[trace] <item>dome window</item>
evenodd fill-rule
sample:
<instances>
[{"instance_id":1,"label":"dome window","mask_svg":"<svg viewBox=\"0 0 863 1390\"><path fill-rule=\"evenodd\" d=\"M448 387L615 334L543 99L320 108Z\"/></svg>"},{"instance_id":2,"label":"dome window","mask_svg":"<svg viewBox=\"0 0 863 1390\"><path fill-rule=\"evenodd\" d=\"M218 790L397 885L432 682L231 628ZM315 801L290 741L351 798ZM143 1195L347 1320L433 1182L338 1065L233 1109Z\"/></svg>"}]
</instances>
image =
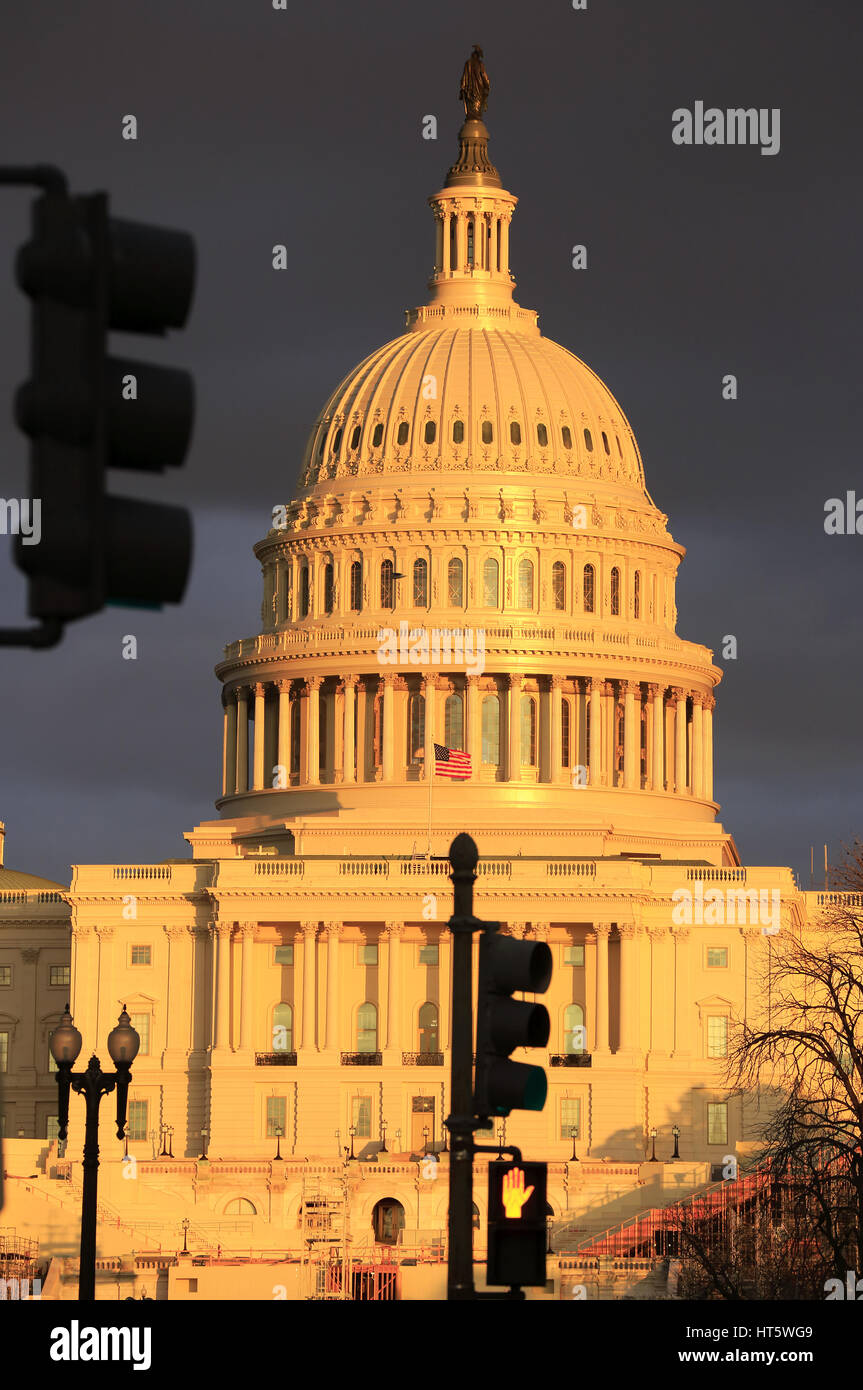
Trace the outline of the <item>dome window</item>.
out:
<instances>
[{"instance_id":1,"label":"dome window","mask_svg":"<svg viewBox=\"0 0 863 1390\"><path fill-rule=\"evenodd\" d=\"M633 610L635 619L639 619L641 615L641 579L640 572L635 572L633 584Z\"/></svg>"},{"instance_id":2,"label":"dome window","mask_svg":"<svg viewBox=\"0 0 863 1390\"><path fill-rule=\"evenodd\" d=\"M511 443L516 446L521 444L521 435L520 424L513 420L510 425L510 433Z\"/></svg>"},{"instance_id":3,"label":"dome window","mask_svg":"<svg viewBox=\"0 0 863 1390\"><path fill-rule=\"evenodd\" d=\"M376 448L381 445L383 434L383 425L379 423L375 425L372 440L372 447Z\"/></svg>"},{"instance_id":4,"label":"dome window","mask_svg":"<svg viewBox=\"0 0 863 1390\"><path fill-rule=\"evenodd\" d=\"M526 609L533 609L534 573L533 563L530 559L524 558L519 562L518 575L518 607Z\"/></svg>"},{"instance_id":5,"label":"dome window","mask_svg":"<svg viewBox=\"0 0 863 1390\"><path fill-rule=\"evenodd\" d=\"M474 267L474 220L471 216L467 221L467 267Z\"/></svg>"},{"instance_id":6,"label":"dome window","mask_svg":"<svg viewBox=\"0 0 863 1390\"><path fill-rule=\"evenodd\" d=\"M303 562L300 569L299 600L299 615L301 619L307 617L309 613L310 593L308 564Z\"/></svg>"},{"instance_id":7,"label":"dome window","mask_svg":"<svg viewBox=\"0 0 863 1390\"><path fill-rule=\"evenodd\" d=\"M567 424L562 427L562 438L564 447L568 450L572 450L572 437L570 428Z\"/></svg>"},{"instance_id":8,"label":"dome window","mask_svg":"<svg viewBox=\"0 0 863 1390\"><path fill-rule=\"evenodd\" d=\"M499 766L500 760L500 699L496 694L487 696L482 701L482 763L488 765Z\"/></svg>"},{"instance_id":9,"label":"dome window","mask_svg":"<svg viewBox=\"0 0 863 1390\"><path fill-rule=\"evenodd\" d=\"M554 608L558 611L564 611L566 607L566 567L562 561L555 561L552 567L552 587Z\"/></svg>"},{"instance_id":10,"label":"dome window","mask_svg":"<svg viewBox=\"0 0 863 1390\"><path fill-rule=\"evenodd\" d=\"M419 558L414 562L413 571L413 603L415 607L428 607L428 564L426 558Z\"/></svg>"},{"instance_id":11,"label":"dome window","mask_svg":"<svg viewBox=\"0 0 863 1390\"><path fill-rule=\"evenodd\" d=\"M481 432L482 444L490 444L493 440L493 427L491 422L487 420L482 423Z\"/></svg>"},{"instance_id":12,"label":"dome window","mask_svg":"<svg viewBox=\"0 0 863 1390\"><path fill-rule=\"evenodd\" d=\"M395 595L394 566L392 560L387 559L382 562L380 574L380 595L381 609L393 609L395 605Z\"/></svg>"},{"instance_id":13,"label":"dome window","mask_svg":"<svg viewBox=\"0 0 863 1390\"><path fill-rule=\"evenodd\" d=\"M409 698L407 765L416 766L422 762L424 755L425 725L425 700L423 694L411 692Z\"/></svg>"},{"instance_id":14,"label":"dome window","mask_svg":"<svg viewBox=\"0 0 863 1390\"><path fill-rule=\"evenodd\" d=\"M611 614L614 616L620 616L620 572L617 567L613 567L611 571L610 580L610 592Z\"/></svg>"},{"instance_id":15,"label":"dome window","mask_svg":"<svg viewBox=\"0 0 863 1390\"><path fill-rule=\"evenodd\" d=\"M424 442L427 444L431 444L435 442L436 436L436 424L434 420L429 420L425 423L424 432Z\"/></svg>"},{"instance_id":16,"label":"dome window","mask_svg":"<svg viewBox=\"0 0 863 1390\"><path fill-rule=\"evenodd\" d=\"M595 571L593 565L585 564L583 574L583 604L585 613L593 613L595 610Z\"/></svg>"},{"instance_id":17,"label":"dome window","mask_svg":"<svg viewBox=\"0 0 863 1390\"><path fill-rule=\"evenodd\" d=\"M334 606L334 567L332 562L328 562L325 567L324 572L324 606L326 614L332 614Z\"/></svg>"},{"instance_id":18,"label":"dome window","mask_svg":"<svg viewBox=\"0 0 863 1390\"><path fill-rule=\"evenodd\" d=\"M355 612L360 612L362 608L362 564L361 560L356 560L351 563L350 584L350 600L351 610Z\"/></svg>"},{"instance_id":19,"label":"dome window","mask_svg":"<svg viewBox=\"0 0 863 1390\"><path fill-rule=\"evenodd\" d=\"M615 435L616 442L619 456L622 458L622 450L620 441L619 436Z\"/></svg>"},{"instance_id":20,"label":"dome window","mask_svg":"<svg viewBox=\"0 0 863 1390\"><path fill-rule=\"evenodd\" d=\"M361 433L361 425L356 425L351 435L350 448L355 451L359 445Z\"/></svg>"},{"instance_id":21,"label":"dome window","mask_svg":"<svg viewBox=\"0 0 863 1390\"><path fill-rule=\"evenodd\" d=\"M452 441L456 444L461 444L464 440L464 422L458 419L453 422L452 431Z\"/></svg>"},{"instance_id":22,"label":"dome window","mask_svg":"<svg viewBox=\"0 0 863 1390\"><path fill-rule=\"evenodd\" d=\"M483 563L483 603L486 608L499 608L499 566L496 558L488 556Z\"/></svg>"},{"instance_id":23,"label":"dome window","mask_svg":"<svg viewBox=\"0 0 863 1390\"><path fill-rule=\"evenodd\" d=\"M455 556L450 558L447 569L448 589L448 602L450 607L463 607L463 563L460 557Z\"/></svg>"},{"instance_id":24,"label":"dome window","mask_svg":"<svg viewBox=\"0 0 863 1390\"><path fill-rule=\"evenodd\" d=\"M403 421L398 425L397 437L396 441L398 445L403 445L408 441L409 427L407 421Z\"/></svg>"},{"instance_id":25,"label":"dome window","mask_svg":"<svg viewBox=\"0 0 863 1390\"><path fill-rule=\"evenodd\" d=\"M540 447L543 448L547 447L548 443L548 437L547 428L544 423L539 423L537 426L537 440Z\"/></svg>"},{"instance_id":26,"label":"dome window","mask_svg":"<svg viewBox=\"0 0 863 1390\"><path fill-rule=\"evenodd\" d=\"M601 436L604 448L606 454L609 455L611 451L610 450L609 442L605 431L603 431Z\"/></svg>"},{"instance_id":27,"label":"dome window","mask_svg":"<svg viewBox=\"0 0 863 1390\"><path fill-rule=\"evenodd\" d=\"M585 427L584 432L584 440L587 450L591 452L593 451L593 443L591 433L589 429Z\"/></svg>"},{"instance_id":28,"label":"dome window","mask_svg":"<svg viewBox=\"0 0 863 1390\"><path fill-rule=\"evenodd\" d=\"M563 767L569 767L571 758L571 705L569 699L563 698L561 702L561 763Z\"/></svg>"},{"instance_id":29,"label":"dome window","mask_svg":"<svg viewBox=\"0 0 863 1390\"><path fill-rule=\"evenodd\" d=\"M332 452L337 453L341 444L343 432L343 429L340 425L336 430L333 438L332 447Z\"/></svg>"},{"instance_id":30,"label":"dome window","mask_svg":"<svg viewBox=\"0 0 863 1390\"><path fill-rule=\"evenodd\" d=\"M460 693L453 693L447 697L444 710L444 733L446 746L452 749L462 751L464 740L464 708L463 699Z\"/></svg>"},{"instance_id":31,"label":"dome window","mask_svg":"<svg viewBox=\"0 0 863 1390\"><path fill-rule=\"evenodd\" d=\"M531 767L536 766L537 744L537 714L536 699L531 695L525 694L521 696L520 709L520 721L521 765Z\"/></svg>"},{"instance_id":32,"label":"dome window","mask_svg":"<svg viewBox=\"0 0 863 1390\"><path fill-rule=\"evenodd\" d=\"M326 431L322 431L319 444L318 453L318 458L322 460L326 442Z\"/></svg>"}]
</instances>

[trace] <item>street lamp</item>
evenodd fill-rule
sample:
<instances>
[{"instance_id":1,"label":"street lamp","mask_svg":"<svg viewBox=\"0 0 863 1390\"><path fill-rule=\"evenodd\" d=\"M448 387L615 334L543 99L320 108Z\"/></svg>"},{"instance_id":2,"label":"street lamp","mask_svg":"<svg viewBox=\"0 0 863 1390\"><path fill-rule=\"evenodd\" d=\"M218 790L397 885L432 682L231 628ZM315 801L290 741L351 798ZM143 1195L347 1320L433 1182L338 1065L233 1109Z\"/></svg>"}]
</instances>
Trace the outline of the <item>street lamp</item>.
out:
<instances>
[{"instance_id":1,"label":"street lamp","mask_svg":"<svg viewBox=\"0 0 863 1390\"><path fill-rule=\"evenodd\" d=\"M275 1156L275 1160L281 1160L280 1147L280 1140L284 1133L284 1132L281 1126L276 1126L275 1131L275 1135L277 1139L277 1147Z\"/></svg>"},{"instance_id":2,"label":"street lamp","mask_svg":"<svg viewBox=\"0 0 863 1390\"><path fill-rule=\"evenodd\" d=\"M551 1240L552 1234L552 1223L553 1219L551 1215L546 1217L547 1233L547 1241L546 1254L553 1254L552 1244Z\"/></svg>"},{"instance_id":3,"label":"street lamp","mask_svg":"<svg viewBox=\"0 0 863 1390\"><path fill-rule=\"evenodd\" d=\"M400 1128L397 1128L395 1132L396 1134L396 1152L399 1153L401 1152L401 1135L402 1133Z\"/></svg>"},{"instance_id":4,"label":"street lamp","mask_svg":"<svg viewBox=\"0 0 863 1390\"><path fill-rule=\"evenodd\" d=\"M386 1133L388 1126L387 1121L383 1120L381 1122L381 1141L379 1151L379 1153L387 1153L388 1151L386 1147Z\"/></svg>"},{"instance_id":5,"label":"street lamp","mask_svg":"<svg viewBox=\"0 0 863 1390\"><path fill-rule=\"evenodd\" d=\"M340 1129L337 1128L335 1132L335 1136L337 1143L337 1155L341 1160L342 1148L340 1138Z\"/></svg>"},{"instance_id":6,"label":"street lamp","mask_svg":"<svg viewBox=\"0 0 863 1390\"><path fill-rule=\"evenodd\" d=\"M199 1161L208 1161L207 1149L207 1145L209 1137L209 1130L203 1126L200 1132L202 1141L202 1152Z\"/></svg>"},{"instance_id":7,"label":"street lamp","mask_svg":"<svg viewBox=\"0 0 863 1390\"><path fill-rule=\"evenodd\" d=\"M116 1027L110 1033L107 1040L108 1052L117 1070L112 1073L103 1073L95 1053L91 1058L85 1072L75 1074L72 1069L82 1049L82 1035L75 1029L68 1003L60 1025L52 1033L49 1045L57 1070L59 1120L58 1137L65 1141L68 1131L70 1090L85 1096L86 1110L83 1161L84 1176L83 1185L78 1301L95 1301L95 1277L98 1169L99 1165L98 1122L101 1097L117 1089L116 1133L119 1140L125 1137L128 1089L131 1079L131 1068L140 1047L140 1037L132 1027L124 1005Z\"/></svg>"},{"instance_id":8,"label":"street lamp","mask_svg":"<svg viewBox=\"0 0 863 1390\"><path fill-rule=\"evenodd\" d=\"M428 1147L429 1130L427 1126L425 1126L422 1131L423 1137L423 1151L424 1155L427 1151Z\"/></svg>"},{"instance_id":9,"label":"street lamp","mask_svg":"<svg viewBox=\"0 0 863 1390\"><path fill-rule=\"evenodd\" d=\"M174 1126L167 1126L168 1144L168 1156L171 1160L174 1158L172 1145L173 1143Z\"/></svg>"},{"instance_id":10,"label":"street lamp","mask_svg":"<svg viewBox=\"0 0 863 1390\"><path fill-rule=\"evenodd\" d=\"M189 1253L187 1245L187 1241L188 1231L191 1223L188 1217L184 1217L181 1224L183 1229L184 1237L184 1241L182 1253L187 1255Z\"/></svg>"},{"instance_id":11,"label":"street lamp","mask_svg":"<svg viewBox=\"0 0 863 1390\"><path fill-rule=\"evenodd\" d=\"M162 1145L159 1153L159 1157L167 1157L167 1125L163 1123L160 1123L160 1130Z\"/></svg>"},{"instance_id":12,"label":"street lamp","mask_svg":"<svg viewBox=\"0 0 863 1390\"><path fill-rule=\"evenodd\" d=\"M674 1140L674 1148L671 1157L672 1160L677 1160L680 1158L679 1149L679 1144L680 1128L676 1123L672 1128L672 1132Z\"/></svg>"},{"instance_id":13,"label":"street lamp","mask_svg":"<svg viewBox=\"0 0 863 1390\"><path fill-rule=\"evenodd\" d=\"M572 1151L569 1162L577 1162L579 1161L577 1157L576 1150L577 1126L570 1126L570 1132L572 1143Z\"/></svg>"},{"instance_id":14,"label":"street lamp","mask_svg":"<svg viewBox=\"0 0 863 1390\"><path fill-rule=\"evenodd\" d=\"M448 1133L446 1121L442 1119L442 1128L443 1142L439 1150L439 1154L446 1153L448 1152Z\"/></svg>"},{"instance_id":15,"label":"street lamp","mask_svg":"<svg viewBox=\"0 0 863 1390\"><path fill-rule=\"evenodd\" d=\"M356 1125L352 1124L349 1130L351 1141L350 1152L348 1161L355 1161L354 1144L354 1140L356 1133Z\"/></svg>"},{"instance_id":16,"label":"street lamp","mask_svg":"<svg viewBox=\"0 0 863 1390\"><path fill-rule=\"evenodd\" d=\"M655 1145L658 1131L655 1126L650 1129L651 1147L651 1154L649 1162L656 1162Z\"/></svg>"}]
</instances>

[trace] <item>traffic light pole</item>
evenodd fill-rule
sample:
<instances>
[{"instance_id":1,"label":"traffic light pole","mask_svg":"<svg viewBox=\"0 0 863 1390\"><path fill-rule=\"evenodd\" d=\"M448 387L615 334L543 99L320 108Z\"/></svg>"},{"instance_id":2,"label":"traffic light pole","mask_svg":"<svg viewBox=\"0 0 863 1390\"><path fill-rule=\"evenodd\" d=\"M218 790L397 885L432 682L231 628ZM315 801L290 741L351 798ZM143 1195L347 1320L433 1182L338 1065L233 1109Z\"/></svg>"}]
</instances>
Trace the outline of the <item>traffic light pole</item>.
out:
<instances>
[{"instance_id":1,"label":"traffic light pole","mask_svg":"<svg viewBox=\"0 0 863 1390\"><path fill-rule=\"evenodd\" d=\"M472 1111L472 1065L473 1043L472 1012L472 933L481 925L473 918L473 893L478 855L476 844L469 835L462 833L451 844L449 854L453 887L453 913L449 925L453 937L452 954L453 987L452 1004L451 1113L446 1123L450 1133L448 1265L448 1300L473 1300L475 1296L473 1277L472 1198L474 1142L474 1119Z\"/></svg>"}]
</instances>

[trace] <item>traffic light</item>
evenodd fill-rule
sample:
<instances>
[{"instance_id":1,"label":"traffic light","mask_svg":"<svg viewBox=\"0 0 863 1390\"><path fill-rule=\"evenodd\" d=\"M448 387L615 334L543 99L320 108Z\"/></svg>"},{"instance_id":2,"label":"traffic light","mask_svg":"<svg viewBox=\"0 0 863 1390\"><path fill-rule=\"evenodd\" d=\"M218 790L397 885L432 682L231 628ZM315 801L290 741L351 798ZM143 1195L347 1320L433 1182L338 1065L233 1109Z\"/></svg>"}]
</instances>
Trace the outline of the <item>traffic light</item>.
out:
<instances>
[{"instance_id":1,"label":"traffic light","mask_svg":"<svg viewBox=\"0 0 863 1390\"><path fill-rule=\"evenodd\" d=\"M29 578L29 614L60 634L64 623L99 611L107 604L154 608L181 600L191 566L192 523L186 509L107 494L106 471L109 467L154 472L183 464L194 420L194 382L189 372L108 355L109 330L160 336L185 324L193 298L196 245L189 234L109 217L107 194L71 197L58 170L6 171L4 182L40 182L44 190L32 206L32 239L17 253L17 283L32 298L31 376L16 394L17 425L31 438L30 496L42 511L38 544L19 533L15 545L15 561Z\"/></svg>"},{"instance_id":2,"label":"traffic light","mask_svg":"<svg viewBox=\"0 0 863 1390\"><path fill-rule=\"evenodd\" d=\"M547 943L538 941L520 941L499 934L494 923L480 935L474 1113L481 1117L507 1116L512 1109L543 1110L547 1093L547 1080L544 1068L510 1060L510 1055L517 1047L545 1047L551 1028L548 1012L543 1005L512 999L513 992L544 993L549 985L552 973L552 956Z\"/></svg>"},{"instance_id":3,"label":"traffic light","mask_svg":"<svg viewBox=\"0 0 863 1390\"><path fill-rule=\"evenodd\" d=\"M546 1282L546 1259L547 1237L546 1219L547 1191L547 1164L537 1162L495 1162L489 1164L488 1203L487 1263L486 1283L493 1286L544 1286Z\"/></svg>"}]
</instances>

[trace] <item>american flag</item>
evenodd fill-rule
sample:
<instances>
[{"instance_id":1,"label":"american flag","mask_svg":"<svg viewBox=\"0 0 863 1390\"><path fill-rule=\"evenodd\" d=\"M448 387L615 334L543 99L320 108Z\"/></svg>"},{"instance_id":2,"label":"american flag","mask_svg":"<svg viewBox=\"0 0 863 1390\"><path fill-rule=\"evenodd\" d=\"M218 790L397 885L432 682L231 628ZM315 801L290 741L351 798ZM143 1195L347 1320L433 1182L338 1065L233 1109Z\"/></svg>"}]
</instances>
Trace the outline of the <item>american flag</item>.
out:
<instances>
[{"instance_id":1,"label":"american flag","mask_svg":"<svg viewBox=\"0 0 863 1390\"><path fill-rule=\"evenodd\" d=\"M462 751L450 748L434 743L435 769L436 775L462 780L468 778L471 773L471 762L470 755Z\"/></svg>"}]
</instances>

